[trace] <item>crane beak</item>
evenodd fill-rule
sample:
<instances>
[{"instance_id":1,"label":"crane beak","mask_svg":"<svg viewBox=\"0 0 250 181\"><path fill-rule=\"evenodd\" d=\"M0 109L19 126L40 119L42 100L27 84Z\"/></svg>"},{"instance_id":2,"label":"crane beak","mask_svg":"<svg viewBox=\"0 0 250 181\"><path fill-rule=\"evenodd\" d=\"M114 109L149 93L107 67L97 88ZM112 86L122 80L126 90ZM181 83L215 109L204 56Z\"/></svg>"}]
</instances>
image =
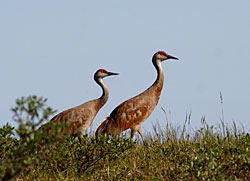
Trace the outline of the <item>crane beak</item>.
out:
<instances>
[{"instance_id":1,"label":"crane beak","mask_svg":"<svg viewBox=\"0 0 250 181\"><path fill-rule=\"evenodd\" d=\"M115 75L120 75L118 73L108 72L108 76Z\"/></svg>"},{"instance_id":2,"label":"crane beak","mask_svg":"<svg viewBox=\"0 0 250 181\"><path fill-rule=\"evenodd\" d=\"M167 59L172 59L179 60L179 59L173 56L169 55L167 55Z\"/></svg>"}]
</instances>

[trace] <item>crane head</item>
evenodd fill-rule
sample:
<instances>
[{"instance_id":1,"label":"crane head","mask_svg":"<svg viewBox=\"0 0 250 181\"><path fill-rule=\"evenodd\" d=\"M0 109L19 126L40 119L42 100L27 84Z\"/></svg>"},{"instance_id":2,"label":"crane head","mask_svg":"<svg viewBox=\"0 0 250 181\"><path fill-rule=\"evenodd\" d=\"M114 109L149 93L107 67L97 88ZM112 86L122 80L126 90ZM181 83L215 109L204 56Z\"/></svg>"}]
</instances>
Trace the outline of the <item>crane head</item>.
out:
<instances>
[{"instance_id":1,"label":"crane head","mask_svg":"<svg viewBox=\"0 0 250 181\"><path fill-rule=\"evenodd\" d=\"M108 71L104 69L100 69L96 71L95 76L94 74L95 79L102 78L113 75L120 75L118 73L108 72Z\"/></svg>"},{"instance_id":2,"label":"crane head","mask_svg":"<svg viewBox=\"0 0 250 181\"><path fill-rule=\"evenodd\" d=\"M167 53L163 51L160 51L156 52L154 56L156 59L160 59L162 61L169 59L173 59L177 60L179 59L175 57L167 54Z\"/></svg>"}]
</instances>

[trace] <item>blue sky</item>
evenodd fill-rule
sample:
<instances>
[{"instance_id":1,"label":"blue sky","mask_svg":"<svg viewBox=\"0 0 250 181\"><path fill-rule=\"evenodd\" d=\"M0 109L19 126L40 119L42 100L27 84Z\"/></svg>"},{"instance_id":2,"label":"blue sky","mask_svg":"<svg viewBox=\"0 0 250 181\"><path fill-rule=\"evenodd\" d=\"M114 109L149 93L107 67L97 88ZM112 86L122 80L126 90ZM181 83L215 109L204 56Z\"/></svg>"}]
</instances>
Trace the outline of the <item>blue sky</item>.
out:
<instances>
[{"instance_id":1,"label":"blue sky","mask_svg":"<svg viewBox=\"0 0 250 181\"><path fill-rule=\"evenodd\" d=\"M191 123L193 128L199 127L201 117L205 115L207 123L215 125L219 123L221 112L219 95L221 90L223 97L224 116L227 123L231 124L233 120L239 125L243 125L245 129L250 130L250 70L250 1L246 0L238 1L228 0L214 1L216 0L204 1L193 0L187 1L133 1L129 0L121 2L115 1L72 1L60 0L50 1L46 0L42 1L0 1L0 80L1 84L0 105L0 126L8 122L14 125L10 108L14 106L16 98L35 94L48 98L48 105L58 110L59 112L100 96L101 90L93 79L94 72L101 67L110 71L119 72L120 76L109 77L104 80L110 91L110 98L94 120L92 127L93 131L100 123L118 104L148 88L156 78L156 72L151 62L152 55L159 50L163 50L172 55L178 57L180 61L169 61L163 63L165 78L164 86L159 104L146 122L142 124L143 132L152 130L152 125L158 121L161 126L166 126L166 120L161 107L172 114L169 119L172 123L182 125L187 112L192 112Z\"/></svg>"}]
</instances>

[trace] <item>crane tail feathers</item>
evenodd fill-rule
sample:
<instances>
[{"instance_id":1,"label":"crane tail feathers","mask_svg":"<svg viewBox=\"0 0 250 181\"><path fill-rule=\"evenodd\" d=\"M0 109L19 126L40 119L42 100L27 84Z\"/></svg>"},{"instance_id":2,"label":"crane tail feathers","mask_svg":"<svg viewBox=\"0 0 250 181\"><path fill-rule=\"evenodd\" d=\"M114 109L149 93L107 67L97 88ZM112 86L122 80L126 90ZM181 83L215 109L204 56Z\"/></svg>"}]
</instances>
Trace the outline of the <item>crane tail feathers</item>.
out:
<instances>
[{"instance_id":1,"label":"crane tail feathers","mask_svg":"<svg viewBox=\"0 0 250 181\"><path fill-rule=\"evenodd\" d=\"M107 133L108 125L108 124L110 121L110 117L106 117L98 127L95 133L95 136L97 136L101 134Z\"/></svg>"}]
</instances>

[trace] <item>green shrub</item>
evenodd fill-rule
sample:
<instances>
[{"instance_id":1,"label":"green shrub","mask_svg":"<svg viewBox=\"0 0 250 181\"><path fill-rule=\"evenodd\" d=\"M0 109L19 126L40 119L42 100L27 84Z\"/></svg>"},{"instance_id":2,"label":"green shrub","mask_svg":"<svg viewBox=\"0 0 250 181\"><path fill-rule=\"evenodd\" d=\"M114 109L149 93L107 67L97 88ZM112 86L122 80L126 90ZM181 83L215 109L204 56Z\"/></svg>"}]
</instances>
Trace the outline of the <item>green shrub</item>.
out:
<instances>
[{"instance_id":1,"label":"green shrub","mask_svg":"<svg viewBox=\"0 0 250 181\"><path fill-rule=\"evenodd\" d=\"M88 137L87 134L83 139L76 138L68 134L66 124L51 122L38 129L44 121L48 120L49 116L55 112L54 110L46 106L47 99L35 96L28 96L30 97L17 99L17 106L12 109L14 115L14 119L18 124L16 131L20 139L14 138L14 128L7 124L0 129L1 138L0 142L1 149L0 153L1 159L0 176L3 180L7 180L23 176L21 177L29 176L31 171L35 169L38 170L37 175L45 173L52 175L58 173L73 173L77 175L84 173L91 173L91 170L97 167L101 167L104 162L108 161L110 162L116 159L126 150L135 146L134 142L130 139L110 136L101 136L97 139Z\"/></svg>"}]
</instances>

